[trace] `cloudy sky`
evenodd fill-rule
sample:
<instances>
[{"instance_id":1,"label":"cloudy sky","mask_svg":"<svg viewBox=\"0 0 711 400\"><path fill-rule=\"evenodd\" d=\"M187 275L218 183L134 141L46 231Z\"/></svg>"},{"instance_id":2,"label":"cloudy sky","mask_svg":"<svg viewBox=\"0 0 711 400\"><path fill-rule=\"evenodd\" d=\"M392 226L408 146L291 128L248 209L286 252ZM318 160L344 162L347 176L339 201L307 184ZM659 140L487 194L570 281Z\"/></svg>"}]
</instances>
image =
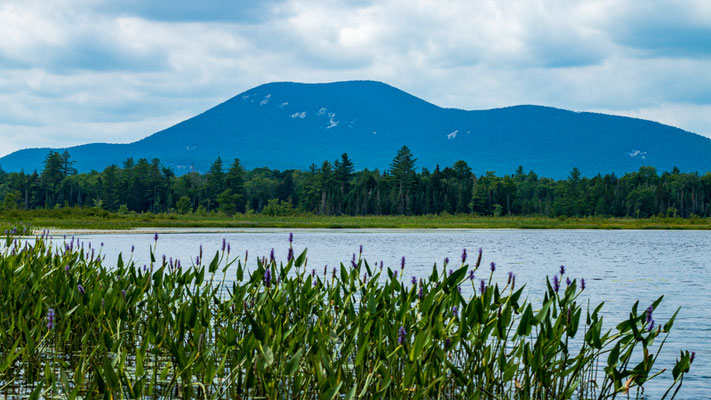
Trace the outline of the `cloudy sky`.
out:
<instances>
[{"instance_id":1,"label":"cloudy sky","mask_svg":"<svg viewBox=\"0 0 711 400\"><path fill-rule=\"evenodd\" d=\"M256 85L272 81L320 82L357 79L381 80L441 106L474 109L492 108L520 104L540 104L576 110L598 111L652 119L711 137L711 18L711 1L621 0L531 0L527 1L485 0L204 0L0 0L0 156L25 147L65 146L90 142L130 142L186 119Z\"/></svg>"}]
</instances>

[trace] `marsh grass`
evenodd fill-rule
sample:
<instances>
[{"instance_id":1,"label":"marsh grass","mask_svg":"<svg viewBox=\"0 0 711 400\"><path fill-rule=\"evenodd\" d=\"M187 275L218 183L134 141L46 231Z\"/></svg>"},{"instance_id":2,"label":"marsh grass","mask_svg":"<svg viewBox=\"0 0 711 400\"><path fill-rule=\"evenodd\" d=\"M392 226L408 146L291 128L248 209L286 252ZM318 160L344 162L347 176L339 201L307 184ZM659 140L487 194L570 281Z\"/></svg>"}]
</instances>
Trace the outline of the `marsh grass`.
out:
<instances>
[{"instance_id":1,"label":"marsh grass","mask_svg":"<svg viewBox=\"0 0 711 400\"><path fill-rule=\"evenodd\" d=\"M493 282L494 268L480 268L481 255L471 264L435 266L428 278L413 282L402 279L406 264L386 267L356 257L350 265L316 271L308 268L306 251L283 262L265 257L254 260L231 256L229 243L213 255L200 254L188 265L154 255L160 245L157 235L151 249L151 265L141 266L121 257L108 268L99 249L90 249L74 240L54 244L47 235L30 242L7 236L0 259L0 395L32 398L166 398L368 399L391 398L436 399L537 399L641 397L645 383L663 373L673 375L668 397L680 389L694 356L685 350L667 373L654 364L676 317L652 327L652 313L662 299L640 310L635 302L627 319L611 330L603 329L602 306L580 305L579 298L584 292L576 280L562 287L563 271L549 282L541 304L533 304L523 297L524 287L516 287L514 275L502 286ZM463 297L458 286L469 283L476 288L473 296Z\"/></svg>"},{"instance_id":2,"label":"marsh grass","mask_svg":"<svg viewBox=\"0 0 711 400\"><path fill-rule=\"evenodd\" d=\"M553 218L540 216L479 216L468 214L453 215L449 214L412 216L329 216L310 214L299 214L284 216L272 216L261 214L239 214L229 217L219 213L198 214L136 213L120 214L94 208L65 207L56 209L18 210L0 213L0 227L4 225L16 225L22 222L30 224L37 229L48 228L75 230L79 229L102 230L123 230L135 228L188 228L192 227L209 228L332 228L336 229L381 228L433 229L440 228L507 228L530 229L711 229L711 218L676 218L656 217L648 218L568 217Z\"/></svg>"}]
</instances>

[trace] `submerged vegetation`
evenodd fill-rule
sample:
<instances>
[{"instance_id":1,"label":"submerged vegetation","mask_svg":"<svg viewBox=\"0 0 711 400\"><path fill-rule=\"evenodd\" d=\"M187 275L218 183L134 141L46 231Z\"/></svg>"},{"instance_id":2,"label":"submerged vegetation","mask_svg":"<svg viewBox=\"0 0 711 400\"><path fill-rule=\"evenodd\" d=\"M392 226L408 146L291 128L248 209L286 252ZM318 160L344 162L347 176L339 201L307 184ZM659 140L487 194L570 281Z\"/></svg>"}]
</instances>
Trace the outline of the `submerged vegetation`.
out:
<instances>
[{"instance_id":1,"label":"submerged vegetation","mask_svg":"<svg viewBox=\"0 0 711 400\"><path fill-rule=\"evenodd\" d=\"M581 305L586 282L569 278L562 266L549 281L540 305L526 299L522 284L510 273L505 285L496 283L496 264L481 266L481 250L472 263L464 250L460 261L446 261L426 277L410 276L404 256L398 266L373 265L355 254L348 265L308 268L306 251L295 255L290 241L286 262L278 262L274 253L251 262L247 253L235 258L227 242L213 255L199 253L189 263L158 255L160 241L156 233L149 265L136 265L131 254L107 268L100 248L86 248L73 238L57 244L44 235L29 243L8 236L0 255L0 393L10 396L31 394L31 398L299 398L303 399L410 398L536 399L641 397L645 383L663 373L671 375L667 399L676 395L695 356L685 350L666 373L654 364L676 316L664 323L654 321L653 315L662 298L647 307L633 306L628 318L608 331L603 323L602 306ZM470 284L473 295L463 297L461 287Z\"/></svg>"}]
</instances>

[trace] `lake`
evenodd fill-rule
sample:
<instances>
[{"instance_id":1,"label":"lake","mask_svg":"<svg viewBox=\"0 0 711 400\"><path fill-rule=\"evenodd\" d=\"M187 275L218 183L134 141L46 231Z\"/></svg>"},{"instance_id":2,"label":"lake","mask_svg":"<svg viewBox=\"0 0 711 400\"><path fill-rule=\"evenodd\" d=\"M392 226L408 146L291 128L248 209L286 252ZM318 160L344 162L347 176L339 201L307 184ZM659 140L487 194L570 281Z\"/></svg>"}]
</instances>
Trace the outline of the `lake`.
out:
<instances>
[{"instance_id":1,"label":"lake","mask_svg":"<svg viewBox=\"0 0 711 400\"><path fill-rule=\"evenodd\" d=\"M364 257L372 264L383 261L386 267L399 268L402 256L406 256L405 279L429 276L435 262L440 267L444 258L448 256L453 266L459 265L463 248L468 249L469 261L474 262L479 248L483 249L482 266L476 278L489 278L489 262L496 262L495 279L505 283L509 271L515 272L517 284L526 284L530 298L538 300L544 292L546 276L556 274L562 264L571 278L585 278L587 287L580 300L590 299L591 303L605 302L604 313L609 328L627 318L634 302L640 299L640 311L662 294L665 299L655 313L656 323L664 323L677 307L682 307L671 334L655 366L671 368L681 349L696 351L696 360L677 398L686 399L711 399L711 292L707 289L711 282L711 231L553 230L288 230L275 229L243 230L208 230L192 229L167 231L158 229L159 234L157 258L163 254L181 260L183 267L190 265L202 244L207 262L222 245L223 237L230 244L232 255L243 257L247 250L251 264L259 256L267 256L273 247L278 259L286 260L289 232L294 232L294 247L296 254L308 247L308 265L321 274L325 265L330 270L341 262L347 264L362 244ZM81 241L101 248L109 266L121 251L128 260L132 245L136 247L133 258L139 266L149 262L148 249L153 243L153 233L77 234ZM658 378L647 386L647 398L660 398L668 382ZM463 293L472 294L472 285L464 284ZM235 275L228 271L228 279Z\"/></svg>"}]
</instances>

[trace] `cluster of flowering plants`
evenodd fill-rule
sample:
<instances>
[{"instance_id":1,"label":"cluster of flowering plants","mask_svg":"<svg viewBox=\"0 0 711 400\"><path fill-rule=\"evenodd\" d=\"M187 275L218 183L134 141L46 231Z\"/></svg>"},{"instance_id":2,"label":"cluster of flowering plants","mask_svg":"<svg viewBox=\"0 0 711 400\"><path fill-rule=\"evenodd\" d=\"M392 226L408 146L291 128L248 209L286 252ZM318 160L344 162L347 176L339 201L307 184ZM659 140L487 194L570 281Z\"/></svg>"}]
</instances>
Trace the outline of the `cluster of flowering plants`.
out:
<instances>
[{"instance_id":1,"label":"cluster of flowering plants","mask_svg":"<svg viewBox=\"0 0 711 400\"><path fill-rule=\"evenodd\" d=\"M495 264L480 268L482 254L470 265L465 251L455 267L447 260L427 277L408 279L405 258L393 269L354 256L349 265L309 269L306 252L295 255L290 241L286 262L278 262L273 253L248 265L248 257L231 257L228 242L213 257L200 254L186 266L168 257L156 257L158 235L151 249L150 264L141 266L120 256L115 264L106 267L100 249L90 248L73 239L56 244L45 234L28 243L8 236L0 253L0 392L7 396L38 398L167 398L368 399L391 398L541 399L642 397L644 384L662 373L654 364L663 343L656 339L668 335L675 317L663 324L654 322L653 313L661 298L645 309L632 308L629 318L610 330L603 329L602 305L592 308L577 304L585 283L569 279L562 266L549 283L540 305L526 300L512 273L503 286L494 281ZM694 353L682 352L671 372L670 397L677 393L693 361ZM462 285L471 285L472 296L463 296Z\"/></svg>"}]
</instances>

